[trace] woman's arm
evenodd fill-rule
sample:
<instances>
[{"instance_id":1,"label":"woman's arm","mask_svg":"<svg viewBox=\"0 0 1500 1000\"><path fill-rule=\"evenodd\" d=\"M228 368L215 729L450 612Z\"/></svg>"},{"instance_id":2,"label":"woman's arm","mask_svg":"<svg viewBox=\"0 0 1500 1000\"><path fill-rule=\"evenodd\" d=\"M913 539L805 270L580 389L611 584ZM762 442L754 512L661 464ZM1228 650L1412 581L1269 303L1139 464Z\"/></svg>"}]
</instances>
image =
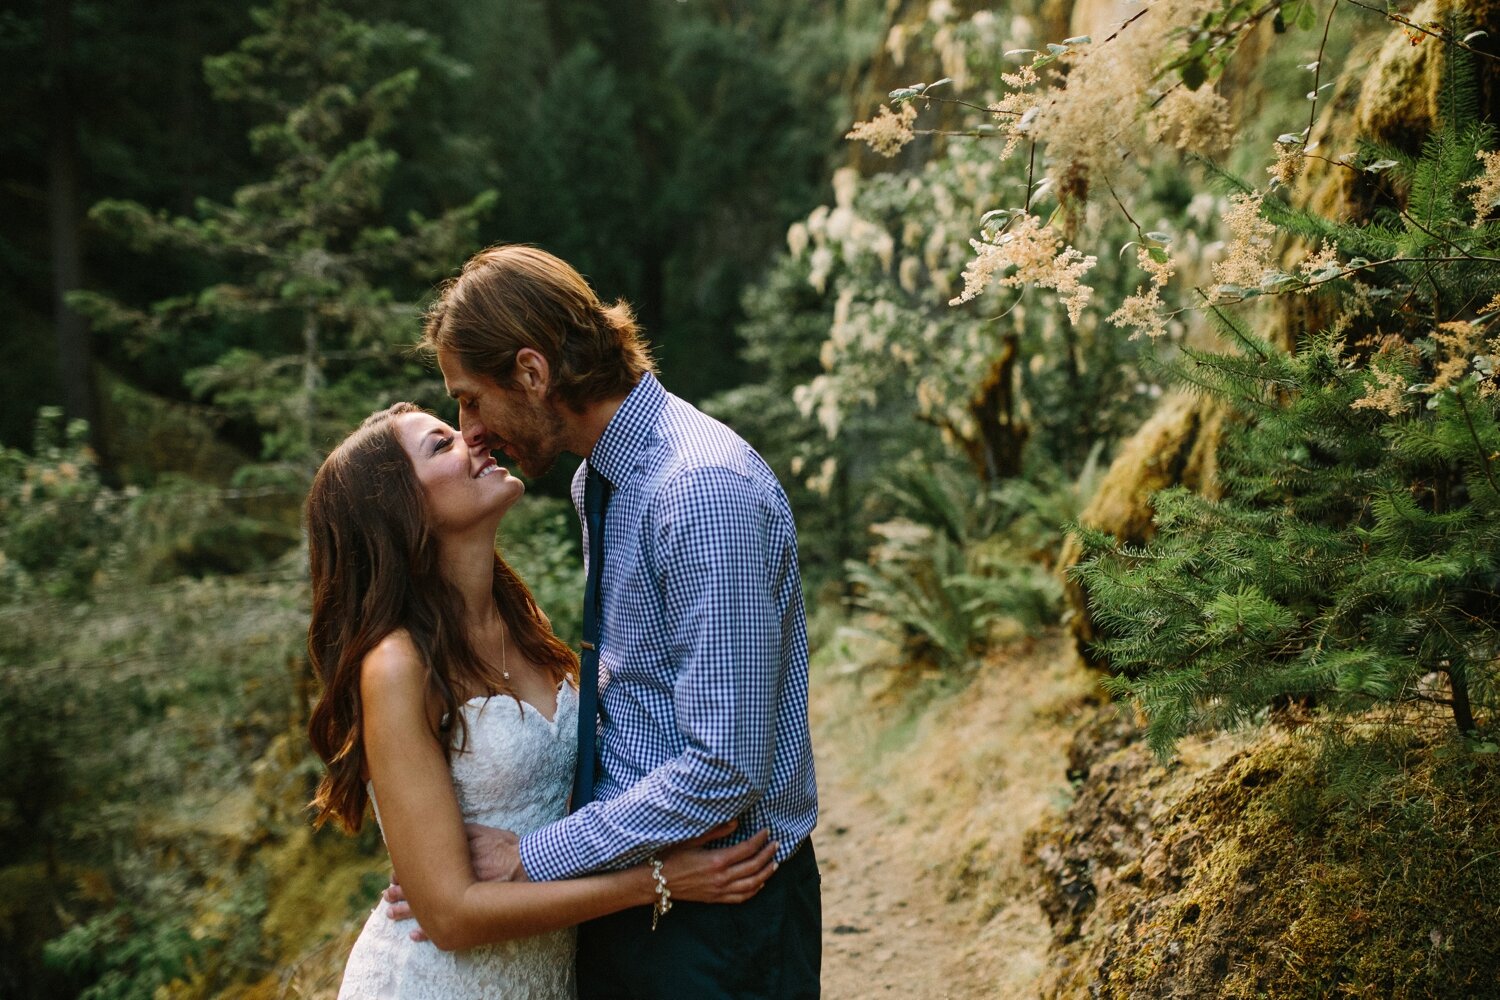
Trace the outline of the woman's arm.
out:
<instances>
[{"instance_id":1,"label":"woman's arm","mask_svg":"<svg viewBox=\"0 0 1500 1000\"><path fill-rule=\"evenodd\" d=\"M368 654L362 665L361 688L366 762L379 804L383 830L395 871L424 932L440 949L453 950L560 929L634 906L655 902L654 882L647 867L551 883L478 882L470 865L468 844L448 765L430 721L421 658L407 637L393 634ZM774 847L761 838L719 852L695 852L704 857L677 859L668 875L674 896L686 899L700 881L716 881L725 900L752 896L773 870Z\"/></svg>"}]
</instances>

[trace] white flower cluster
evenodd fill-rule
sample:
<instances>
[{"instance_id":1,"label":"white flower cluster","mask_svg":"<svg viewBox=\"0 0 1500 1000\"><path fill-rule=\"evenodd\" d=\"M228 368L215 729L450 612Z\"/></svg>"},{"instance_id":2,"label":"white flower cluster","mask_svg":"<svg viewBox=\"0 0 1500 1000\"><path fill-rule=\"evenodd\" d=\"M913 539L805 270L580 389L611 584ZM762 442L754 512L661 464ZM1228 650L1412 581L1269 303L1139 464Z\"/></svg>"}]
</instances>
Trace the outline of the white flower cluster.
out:
<instances>
[{"instance_id":1,"label":"white flower cluster","mask_svg":"<svg viewBox=\"0 0 1500 1000\"><path fill-rule=\"evenodd\" d=\"M899 112L892 112L888 106L882 104L878 114L872 119L856 123L846 135L846 139L866 142L877 152L886 157L893 157L915 137L912 127L918 112L913 102L901 105Z\"/></svg>"},{"instance_id":2,"label":"white flower cluster","mask_svg":"<svg viewBox=\"0 0 1500 1000\"><path fill-rule=\"evenodd\" d=\"M1224 258L1213 266L1215 279L1222 285L1255 287L1260 284L1267 271L1272 268L1272 248L1276 231L1274 226L1261 215L1262 193L1254 192L1249 194L1239 193L1230 196L1228 210L1223 213L1223 221L1229 230L1231 238L1227 245Z\"/></svg>"},{"instance_id":3,"label":"white flower cluster","mask_svg":"<svg viewBox=\"0 0 1500 1000\"><path fill-rule=\"evenodd\" d=\"M1028 214L1017 216L1003 232L969 242L976 254L963 273L965 285L963 292L949 302L953 306L972 300L993 283L1006 287L1020 288L1030 285L1054 289L1065 304L1070 322L1077 324L1094 291L1081 281L1083 275L1095 266L1097 259L1064 244L1062 237L1036 217Z\"/></svg>"},{"instance_id":4,"label":"white flower cluster","mask_svg":"<svg viewBox=\"0 0 1500 1000\"><path fill-rule=\"evenodd\" d=\"M1487 220L1500 204L1500 151L1480 152L1475 155L1483 163L1484 168L1480 176L1470 183L1471 191L1471 199L1476 215L1475 220L1476 224Z\"/></svg>"},{"instance_id":5,"label":"white flower cluster","mask_svg":"<svg viewBox=\"0 0 1500 1000\"><path fill-rule=\"evenodd\" d=\"M1126 25L1110 40L1073 46L1060 57L1069 68L1063 85L1037 97L1035 120L1028 124L1029 133L1047 149L1048 173L1060 189L1077 188L1086 191L1095 175L1116 176L1131 159L1150 159L1159 152L1158 144L1164 137L1179 148L1211 152L1224 145L1231 133L1227 104L1207 85L1192 91L1180 84L1159 95L1148 91L1149 82L1158 78L1157 68L1164 55L1217 4L1212 0L1156 0L1149 7L1149 20Z\"/></svg>"},{"instance_id":6,"label":"white flower cluster","mask_svg":"<svg viewBox=\"0 0 1500 1000\"><path fill-rule=\"evenodd\" d=\"M834 173L835 206L818 206L805 222L795 223L789 228L787 236L788 247L793 256L800 258L811 245L811 270L809 281L820 293L826 290L828 279L840 257L849 264L865 253L873 253L887 272L894 262L895 240L885 228L857 214L853 207L858 184L858 173L852 168L845 167Z\"/></svg>"},{"instance_id":7,"label":"white flower cluster","mask_svg":"<svg viewBox=\"0 0 1500 1000\"><path fill-rule=\"evenodd\" d=\"M1134 329L1130 339L1137 339L1144 334L1155 340L1166 334L1168 319L1160 293L1175 272L1175 264L1163 249L1157 252L1164 259L1159 261L1150 248L1140 247L1137 251L1137 263L1150 277L1151 283L1148 289L1137 288L1134 294L1126 298L1119 307L1108 319L1111 324Z\"/></svg>"},{"instance_id":8,"label":"white flower cluster","mask_svg":"<svg viewBox=\"0 0 1500 1000\"><path fill-rule=\"evenodd\" d=\"M968 258L958 236L979 211L976 201L996 189L1003 168L987 147L969 144L950 148L948 155L915 174L883 174L860 181L852 169L835 175L835 205L821 207L788 231L788 246L794 256L808 263L810 283L833 300L833 318L819 354L823 373L794 390L794 401L803 415L815 419L830 439L844 433L849 413L894 398L912 400L917 414L952 437L977 434L968 405L978 392L1005 331L947 306ZM808 462L810 487L829 481L828 470ZM876 217L895 220L894 233L873 221Z\"/></svg>"}]
</instances>

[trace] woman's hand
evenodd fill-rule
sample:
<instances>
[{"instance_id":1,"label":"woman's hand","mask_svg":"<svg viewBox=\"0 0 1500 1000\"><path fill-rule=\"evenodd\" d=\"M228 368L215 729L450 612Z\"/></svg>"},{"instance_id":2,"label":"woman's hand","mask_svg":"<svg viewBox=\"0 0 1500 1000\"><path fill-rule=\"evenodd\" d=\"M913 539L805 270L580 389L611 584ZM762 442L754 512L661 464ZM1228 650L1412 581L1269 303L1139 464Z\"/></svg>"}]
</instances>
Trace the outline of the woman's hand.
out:
<instances>
[{"instance_id":1,"label":"woman's hand","mask_svg":"<svg viewBox=\"0 0 1500 1000\"><path fill-rule=\"evenodd\" d=\"M775 853L779 845L770 839L769 830L762 830L747 840L728 847L709 849L701 845L726 836L738 825L732 821L689 841L661 851L662 873L673 900L714 903L741 903L754 896L776 870Z\"/></svg>"}]
</instances>

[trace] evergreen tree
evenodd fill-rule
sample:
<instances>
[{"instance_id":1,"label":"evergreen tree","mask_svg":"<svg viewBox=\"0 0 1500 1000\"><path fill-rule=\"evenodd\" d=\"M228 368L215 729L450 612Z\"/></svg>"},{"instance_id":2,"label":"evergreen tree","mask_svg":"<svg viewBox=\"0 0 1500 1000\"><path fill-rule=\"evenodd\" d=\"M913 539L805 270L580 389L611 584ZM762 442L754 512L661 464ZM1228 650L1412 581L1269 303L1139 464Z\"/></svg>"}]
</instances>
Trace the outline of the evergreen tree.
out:
<instances>
[{"instance_id":1,"label":"evergreen tree","mask_svg":"<svg viewBox=\"0 0 1500 1000\"><path fill-rule=\"evenodd\" d=\"M626 5L598 0L442 0L427 23L444 32L446 49L475 69L469 78L452 82L439 113L445 121L463 121L476 166L507 195L494 214L495 240L533 242L571 261L606 298L628 298L650 336L666 381L692 400L746 380L735 334L743 288L762 272L789 223L814 206L849 116L849 75L879 44L884 6L867 0L820 6L774 0L754 5L712 7L661 0Z\"/></svg>"},{"instance_id":2,"label":"evergreen tree","mask_svg":"<svg viewBox=\"0 0 1500 1000\"><path fill-rule=\"evenodd\" d=\"M1500 223L1492 217L1500 169L1493 127L1475 120L1461 60L1451 59L1446 118L1417 157L1370 149L1362 165L1409 192L1404 204L1365 226L1329 220L1267 200L1262 213L1280 229L1323 241L1323 249L1299 274L1269 273L1257 292L1299 291L1335 297L1334 325L1291 354L1281 352L1215 305L1211 311L1235 350L1218 353L1191 351L1172 369L1179 380L1225 401L1243 417L1221 451L1222 499L1173 488L1155 497L1157 537L1145 547L1124 547L1106 533L1080 528L1088 557L1075 568L1107 637L1097 645L1116 670L1113 689L1138 699L1150 718L1150 742L1163 754L1193 727L1241 722L1284 695L1308 699L1334 714L1354 713L1379 705L1439 704L1463 733L1486 732L1500 703L1500 333Z\"/></svg>"},{"instance_id":3,"label":"evergreen tree","mask_svg":"<svg viewBox=\"0 0 1500 1000\"><path fill-rule=\"evenodd\" d=\"M230 191L243 166L236 150L244 128L221 108L211 115L201 68L204 55L225 49L245 32L247 0L206 5L192 0L164 0L149 4L115 4L86 0L16 0L0 9L0 116L8 124L0 137L0 262L0 310L7 318L6 364L0 368L0 441L17 448L30 446L30 430L40 405L62 404L70 417L86 417L93 408L91 358L118 363L61 302L61 292L123 281L148 287L176 279L177 275L116 268L118 255L102 255L83 214L93 202L107 195L189 210L195 193Z\"/></svg>"},{"instance_id":4,"label":"evergreen tree","mask_svg":"<svg viewBox=\"0 0 1500 1000\"><path fill-rule=\"evenodd\" d=\"M257 29L236 50L205 62L216 99L248 105L260 121L248 134L252 150L267 164L264 178L239 188L226 204L201 200L193 217L156 213L133 201L102 201L91 217L138 251L175 251L209 258L221 266L226 279L138 310L99 293L73 296L100 328L128 333L139 348L174 349L205 337L221 346L212 361L186 373L191 390L259 430L262 458L300 478L316 464L324 446L392 392L415 395L422 370L399 349L414 340L418 316L414 291L452 269L473 246L476 220L495 200L490 192L432 219L414 215L397 225L383 211L386 188L398 157L385 143L419 83L419 67L445 68L426 35L395 24L368 24L345 14L333 0L278 0L252 13Z\"/></svg>"}]
</instances>

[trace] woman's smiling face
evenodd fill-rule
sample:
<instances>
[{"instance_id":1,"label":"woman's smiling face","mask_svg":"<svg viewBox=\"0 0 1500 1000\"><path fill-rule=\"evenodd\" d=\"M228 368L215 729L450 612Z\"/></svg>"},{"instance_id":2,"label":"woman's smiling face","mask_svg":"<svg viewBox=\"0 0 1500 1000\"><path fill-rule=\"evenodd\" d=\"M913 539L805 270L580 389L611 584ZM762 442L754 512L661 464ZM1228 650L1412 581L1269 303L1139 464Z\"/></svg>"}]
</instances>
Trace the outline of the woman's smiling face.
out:
<instances>
[{"instance_id":1,"label":"woman's smiling face","mask_svg":"<svg viewBox=\"0 0 1500 1000\"><path fill-rule=\"evenodd\" d=\"M495 523L524 492L524 484L497 464L486 449L471 449L454 429L436 417L425 413L407 413L398 418L397 434L425 493L431 528L440 535L464 532L490 521Z\"/></svg>"}]
</instances>

